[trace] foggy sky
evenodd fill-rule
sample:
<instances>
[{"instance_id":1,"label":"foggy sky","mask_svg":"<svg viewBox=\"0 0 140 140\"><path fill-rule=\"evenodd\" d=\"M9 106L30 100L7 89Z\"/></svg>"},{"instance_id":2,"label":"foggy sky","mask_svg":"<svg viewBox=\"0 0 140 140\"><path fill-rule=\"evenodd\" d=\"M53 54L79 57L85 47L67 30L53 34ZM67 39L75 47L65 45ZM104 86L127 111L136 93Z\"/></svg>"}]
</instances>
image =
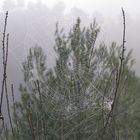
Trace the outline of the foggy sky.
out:
<instances>
[{"instance_id":1,"label":"foggy sky","mask_svg":"<svg viewBox=\"0 0 140 140\"><path fill-rule=\"evenodd\" d=\"M57 21L65 28L65 31L69 31L70 27L75 23L77 17L80 17L82 20L82 24L86 26L93 21L95 17L101 28L100 36L97 41L101 42L104 41L108 46L112 41L116 41L120 46L122 42L122 20L121 7L123 7L126 13L126 20L127 28L126 32L127 48L129 49L133 48L133 57L136 58L136 63L135 68L137 73L140 74L139 54L140 34L140 14L139 12L140 4L139 0L132 0L134 1L126 0L70 0L72 1L66 0L60 0L63 2L58 2L58 0L29 0L25 0L26 8L24 10L25 5L24 4L24 0L16 0L18 3L13 3L14 0L0 0L1 5L1 9L4 11L9 10L8 27L8 32L10 33L9 52L13 60L10 60L12 64L13 65L9 66L10 70L14 71L18 70L19 72L21 69L21 65L23 60L27 54L28 49L36 44L38 44L43 47L48 54L48 59L52 64L53 54L52 56L53 51L54 35L55 29L55 25ZM0 16L1 25L0 29L2 28L4 17L4 13L1 13ZM4 8L3 4L2 6L2 1L7 1ZM17 75L17 72L12 74L13 77ZM1 35L3 30L0 30ZM29 2L27 5L27 1Z\"/></svg>"},{"instance_id":2,"label":"foggy sky","mask_svg":"<svg viewBox=\"0 0 140 140\"><path fill-rule=\"evenodd\" d=\"M87 13L91 15L95 12L98 12L106 16L112 17L118 15L119 13L120 8L123 7L131 16L136 17L139 15L140 15L139 8L140 10L140 1L138 0L50 0L25 0L27 4L27 2L35 2L42 1L40 2L44 3L51 8L56 4L59 2L63 2L66 6L65 12L69 12L72 7L77 7L82 9L87 12ZM0 0L0 7L2 6L2 2L5 0ZM21 1L23 0L11 0L13 1Z\"/></svg>"}]
</instances>

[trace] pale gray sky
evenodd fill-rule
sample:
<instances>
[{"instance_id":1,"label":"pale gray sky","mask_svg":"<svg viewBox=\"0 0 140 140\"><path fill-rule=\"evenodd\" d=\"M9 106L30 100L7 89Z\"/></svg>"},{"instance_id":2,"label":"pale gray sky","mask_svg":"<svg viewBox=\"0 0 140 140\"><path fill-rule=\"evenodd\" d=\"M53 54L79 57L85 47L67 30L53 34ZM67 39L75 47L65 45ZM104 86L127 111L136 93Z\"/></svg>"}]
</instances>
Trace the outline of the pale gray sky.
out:
<instances>
[{"instance_id":1,"label":"pale gray sky","mask_svg":"<svg viewBox=\"0 0 140 140\"><path fill-rule=\"evenodd\" d=\"M87 12L91 14L95 12L96 11L108 14L109 15L113 14L117 14L121 7L125 7L123 8L131 14L131 15L135 15L140 14L140 0L60 0L65 3L67 8L70 9L72 7L76 6L81 8ZM52 6L59 1L57 0L41 0L47 4L47 5ZM31 0L33 1L35 0Z\"/></svg>"},{"instance_id":2,"label":"pale gray sky","mask_svg":"<svg viewBox=\"0 0 140 140\"><path fill-rule=\"evenodd\" d=\"M140 41L140 25L139 27L140 19L140 0L24 0L27 2L34 2L41 1L47 5L48 7L53 8L54 5L60 2L64 3L66 7L66 13L67 11L68 13L71 8L76 7L80 8L83 10L92 17L99 17L99 20L102 19L103 23L97 19L98 22L101 27L101 32L103 39L101 38L101 41L104 40L105 43L113 40L114 41L118 42L119 44L121 43L121 39L122 29L121 30L122 24L122 18L121 7L123 7L125 11L127 19L127 42L131 48L135 49L134 50L134 55L136 59L137 57L137 71L139 71L139 66L140 68L139 61L139 53L138 53ZM14 30L13 29L10 33L14 31L15 35L22 34L19 32ZM14 16L10 16L14 19L13 20L17 21L18 20ZM0 7L1 5L4 0L0 0ZM19 24L23 25L20 21L20 17L18 17L19 19ZM11 30L13 28L12 26L15 24L11 24ZM86 24L89 21L85 20ZM51 22L51 24L56 24L52 22ZM16 15L18 12L15 11ZM20 27L21 26L17 26L16 28ZM15 40L19 42L20 42L19 40ZM14 0L12 1L16 1L18 0ZM57 15L54 16L57 17ZM11 0L6 0L9 1ZM65 25L65 20L64 23ZM37 25L36 26L39 28Z\"/></svg>"},{"instance_id":3,"label":"pale gray sky","mask_svg":"<svg viewBox=\"0 0 140 140\"><path fill-rule=\"evenodd\" d=\"M120 12L120 8L122 7L133 17L137 17L135 16L140 15L140 0L41 0L42 2L47 4L49 7L53 7L56 3L61 2L65 3L67 9L65 10L69 11L71 8L76 6L77 7L81 8L86 12L91 15L95 12L99 12L100 13L105 15L103 16L115 16L119 14ZM41 1L39 0L24 0L27 2L32 1L32 2ZM0 0L0 5L1 5L4 0Z\"/></svg>"}]
</instances>

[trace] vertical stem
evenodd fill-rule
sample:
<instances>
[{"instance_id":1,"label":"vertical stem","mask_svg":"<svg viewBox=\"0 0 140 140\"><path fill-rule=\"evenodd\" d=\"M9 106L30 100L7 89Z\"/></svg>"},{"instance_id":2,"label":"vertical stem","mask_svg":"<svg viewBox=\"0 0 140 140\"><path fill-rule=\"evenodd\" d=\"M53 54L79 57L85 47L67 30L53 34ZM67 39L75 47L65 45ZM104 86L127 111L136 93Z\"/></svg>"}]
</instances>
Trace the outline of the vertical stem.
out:
<instances>
[{"instance_id":1,"label":"vertical stem","mask_svg":"<svg viewBox=\"0 0 140 140\"><path fill-rule=\"evenodd\" d=\"M120 84L121 77L123 64L124 57L125 47L125 41L126 43L125 38L125 33L126 29L125 20L125 14L123 9L122 7L123 22L123 26L124 24L123 29L123 38L122 49L121 53L120 62L119 70L117 71L116 72L116 87L114 93L114 97L111 110L108 115L107 120L103 129L102 135L101 136L101 140L105 139L104 138L104 135L106 131L107 126L109 123L110 118L112 122L112 119L115 106L117 99L118 92Z\"/></svg>"},{"instance_id":2,"label":"vertical stem","mask_svg":"<svg viewBox=\"0 0 140 140\"><path fill-rule=\"evenodd\" d=\"M3 56L3 75L2 84L0 98L0 119L2 119L3 121L4 118L2 114L2 106L3 100L4 88L5 80L7 76L6 76L7 62L6 64L7 59L7 57L5 61L5 57L9 56L8 55L8 51L6 53L5 55L5 42L6 31L7 23L8 16L8 12L7 10L6 14L4 27L3 36L2 42ZM7 34L7 45L8 43L8 38L9 34ZM9 49L7 48L6 50L7 50ZM8 47L8 44L7 46Z\"/></svg>"},{"instance_id":3,"label":"vertical stem","mask_svg":"<svg viewBox=\"0 0 140 140\"><path fill-rule=\"evenodd\" d=\"M36 140L36 132L34 128L33 123L32 116L30 110L30 104L29 107L27 110L27 119L31 132L32 140Z\"/></svg>"},{"instance_id":4,"label":"vertical stem","mask_svg":"<svg viewBox=\"0 0 140 140\"><path fill-rule=\"evenodd\" d=\"M13 84L11 85L12 97L13 105L14 115L16 126L17 132L19 137L19 130L17 118L16 111L16 106L14 96L14 89Z\"/></svg>"},{"instance_id":5,"label":"vertical stem","mask_svg":"<svg viewBox=\"0 0 140 140\"><path fill-rule=\"evenodd\" d=\"M42 95L41 94L39 81L37 79L37 87L39 95L40 100L41 112L42 114L43 112L42 99ZM43 128L44 136L44 140L46 140L47 139L46 134L46 128L44 116L41 121L42 121Z\"/></svg>"}]
</instances>

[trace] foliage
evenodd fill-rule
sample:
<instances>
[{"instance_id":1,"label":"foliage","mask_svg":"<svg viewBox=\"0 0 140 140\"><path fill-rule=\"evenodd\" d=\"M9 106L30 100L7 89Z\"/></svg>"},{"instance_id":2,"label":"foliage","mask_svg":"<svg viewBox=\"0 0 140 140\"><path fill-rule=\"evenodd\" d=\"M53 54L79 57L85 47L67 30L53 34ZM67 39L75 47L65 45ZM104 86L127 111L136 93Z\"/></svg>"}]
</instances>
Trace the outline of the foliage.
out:
<instances>
[{"instance_id":1,"label":"foliage","mask_svg":"<svg viewBox=\"0 0 140 140\"><path fill-rule=\"evenodd\" d=\"M139 99L139 89L140 80L132 69L134 62L132 58L132 51L125 53L125 16L122 8L124 22L123 43L120 47L114 41L110 46L106 46L103 42L99 44L96 40L100 31L99 27L95 21L87 27L81 28L81 20L78 18L76 23L70 31L68 35L64 33L63 29L59 29L58 24L56 25L55 40L55 44L54 48L56 57L56 62L54 67L50 68L46 65L47 58L42 48L37 45L29 50L29 53L26 59L22 64L23 68L22 68L24 80L22 84L20 84L19 90L21 94L21 101L15 103L13 85L11 85L13 104L13 123L12 121L8 95L6 69L7 71L8 49L8 41L9 33L5 41L8 12L6 14L2 45L3 45L3 79L1 97L0 119L3 124L0 135L2 139L25 140L43 140L41 139L48 140L86 140L131 140L133 139L138 140L140 136L139 125ZM4 92L6 96L7 106L11 130L5 124L4 118L2 112L2 105Z\"/></svg>"},{"instance_id":2,"label":"foliage","mask_svg":"<svg viewBox=\"0 0 140 140\"><path fill-rule=\"evenodd\" d=\"M21 101L16 104L16 115L15 122L18 122L15 127L18 140L27 139L54 139L71 140L100 139L109 113L111 109L111 107L114 97L114 91L116 84L116 76L120 65L121 47L113 42L109 48L103 43L97 45L96 40L100 30L95 21L88 27L80 28L80 19L78 18L76 23L70 31L68 35L64 35L63 29L59 30L57 23L55 37L55 44L54 48L56 53L56 65L49 70L46 65L46 58L45 54L41 48L37 46L30 49L29 54L23 65L24 83L20 85ZM134 96L137 92L137 78L134 72L131 68L134 61L131 57L131 51L125 55L123 63L123 68L119 86L117 100L114 113L113 113L115 121L112 121L108 124L104 139L111 140L118 137L121 139L132 139L133 133L130 127L132 107L130 106L134 104Z\"/></svg>"}]
</instances>

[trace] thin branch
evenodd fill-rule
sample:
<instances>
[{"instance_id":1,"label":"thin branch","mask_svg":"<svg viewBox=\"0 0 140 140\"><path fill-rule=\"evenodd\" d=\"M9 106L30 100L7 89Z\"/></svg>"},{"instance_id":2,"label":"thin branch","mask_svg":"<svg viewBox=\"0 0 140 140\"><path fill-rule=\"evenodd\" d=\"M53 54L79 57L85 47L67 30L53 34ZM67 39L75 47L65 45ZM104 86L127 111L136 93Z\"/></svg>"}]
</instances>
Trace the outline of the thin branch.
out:
<instances>
[{"instance_id":1,"label":"thin branch","mask_svg":"<svg viewBox=\"0 0 140 140\"><path fill-rule=\"evenodd\" d=\"M33 125L32 115L30 109L30 103L28 107L26 114L27 112L27 119L31 132L32 140L36 140L36 133L35 129Z\"/></svg>"},{"instance_id":2,"label":"thin branch","mask_svg":"<svg viewBox=\"0 0 140 140\"><path fill-rule=\"evenodd\" d=\"M125 20L125 13L122 7L123 21L123 26L124 24L123 29L123 40L122 47L122 51L120 59L120 64L119 69L120 70L116 71L116 87L114 93L114 98L111 109L108 115L107 120L103 129L102 135L101 136L101 140L103 140L104 136L107 126L109 123L110 118L113 117L112 114L114 110L115 106L117 99L116 101L117 97L117 96L120 84L121 77L123 64L124 57L125 47L125 41L126 43L125 38L126 25Z\"/></svg>"},{"instance_id":3,"label":"thin branch","mask_svg":"<svg viewBox=\"0 0 140 140\"><path fill-rule=\"evenodd\" d=\"M42 114L43 112L43 108L42 104L43 106L42 101L42 94L41 94L39 81L37 80L36 84L37 82L37 87L40 99L40 103L41 109L40 108ZM45 120L43 116L42 122L44 135L44 139L46 140L47 139L46 136L46 129Z\"/></svg>"},{"instance_id":4,"label":"thin branch","mask_svg":"<svg viewBox=\"0 0 140 140\"><path fill-rule=\"evenodd\" d=\"M8 95L7 84L7 79L5 76L5 91L6 95L7 107L8 115L10 123L10 124L12 131L13 138L15 139L17 137L15 135L13 126L12 121L10 109L9 99ZM8 60L8 46L9 38L9 34L7 34L7 38L6 47L6 52L5 57L6 55L4 64L5 68L5 72L6 72L6 68Z\"/></svg>"},{"instance_id":5,"label":"thin branch","mask_svg":"<svg viewBox=\"0 0 140 140\"><path fill-rule=\"evenodd\" d=\"M3 51L3 76L2 83L1 92L0 99L1 97L0 102L0 119L2 119L3 121L4 118L2 114L2 106L3 100L4 88L5 80L7 76L6 74L7 64L8 50L8 41L7 42L7 43L6 47L5 46L5 41L6 31L8 16L8 12L7 10L6 14L4 28L3 34L2 45L3 49L2 47ZM9 34L7 34L7 40L8 40L8 38ZM5 53L5 48L6 48L6 54Z\"/></svg>"},{"instance_id":6,"label":"thin branch","mask_svg":"<svg viewBox=\"0 0 140 140\"><path fill-rule=\"evenodd\" d=\"M12 97L13 105L14 115L16 127L18 135L19 137L19 129L17 117L16 112L16 107L14 95L14 89L13 84L11 85Z\"/></svg>"}]
</instances>

